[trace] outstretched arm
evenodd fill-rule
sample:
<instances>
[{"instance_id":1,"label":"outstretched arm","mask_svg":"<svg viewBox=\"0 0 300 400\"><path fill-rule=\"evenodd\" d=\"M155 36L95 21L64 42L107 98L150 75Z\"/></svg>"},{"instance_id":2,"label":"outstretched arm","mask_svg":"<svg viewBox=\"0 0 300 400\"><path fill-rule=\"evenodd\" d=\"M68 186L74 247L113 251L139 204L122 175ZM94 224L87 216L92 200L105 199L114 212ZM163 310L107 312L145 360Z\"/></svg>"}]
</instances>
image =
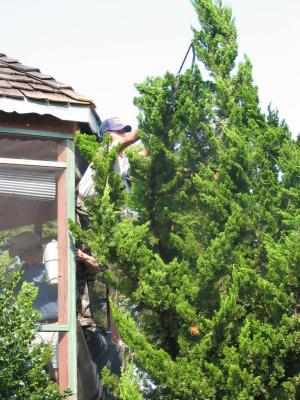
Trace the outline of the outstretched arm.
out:
<instances>
[{"instance_id":1,"label":"outstretched arm","mask_svg":"<svg viewBox=\"0 0 300 400\"><path fill-rule=\"evenodd\" d=\"M120 151L122 151L134 143L138 140L139 140L139 133L138 129L137 129L130 132L120 139L118 139L118 143L120 146ZM116 141L113 135L112 136L113 143Z\"/></svg>"}]
</instances>

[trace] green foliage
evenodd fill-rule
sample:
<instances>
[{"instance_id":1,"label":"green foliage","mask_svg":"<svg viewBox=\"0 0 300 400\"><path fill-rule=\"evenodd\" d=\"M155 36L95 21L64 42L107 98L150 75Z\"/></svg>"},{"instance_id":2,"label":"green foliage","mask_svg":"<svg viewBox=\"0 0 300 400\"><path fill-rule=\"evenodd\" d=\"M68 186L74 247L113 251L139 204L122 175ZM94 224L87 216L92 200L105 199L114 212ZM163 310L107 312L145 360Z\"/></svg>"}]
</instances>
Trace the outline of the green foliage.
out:
<instances>
[{"instance_id":1,"label":"green foliage","mask_svg":"<svg viewBox=\"0 0 300 400\"><path fill-rule=\"evenodd\" d=\"M109 369L106 366L102 372L102 383L110 388L111 392L114 396L120 400L142 400L142 395L139 388L139 384L137 375L135 373L135 369L134 364L130 363L122 366L121 371L121 376L122 377L118 378L114 375L110 373Z\"/></svg>"},{"instance_id":2,"label":"green foliage","mask_svg":"<svg viewBox=\"0 0 300 400\"><path fill-rule=\"evenodd\" d=\"M164 77L148 78L136 87L141 95L134 102L140 108L139 125L141 139L150 154L143 159L134 149L130 149L132 183L132 194L124 195L119 177L112 169L117 149L110 151L106 141L100 146L89 146L89 138L80 137L80 148L87 147L96 170L98 197L89 203L92 224L90 230L78 234L87 243L99 261L108 266L104 278L119 291L119 307L114 306L114 316L123 338L133 352L135 362L152 383L143 390L143 398L192 400L297 399L300 395L300 336L299 297L300 277L300 140L293 141L285 123L279 121L277 112L270 109L266 117L260 110L257 89L253 84L251 64L248 57L234 69L237 51L236 32L230 10L217 0L193 0L202 29L194 31L194 44L198 60L210 73L210 80L204 80L197 65L178 77L166 72ZM129 218L123 213L126 207L139 213L137 218Z\"/></svg>"},{"instance_id":3,"label":"green foliage","mask_svg":"<svg viewBox=\"0 0 300 400\"><path fill-rule=\"evenodd\" d=\"M37 323L40 317L37 312L32 309L32 305L38 290L28 283L24 283L19 293L16 296L15 288L20 276L19 274L9 275L5 272L9 269L10 261L3 251L1 259L0 272L0 302L1 306L0 327L0 399L11 400L59 400L67 397L69 392L61 395L57 384L51 381L49 376L44 369L51 357L52 350L48 346L36 345L32 344L36 331Z\"/></svg>"}]
</instances>

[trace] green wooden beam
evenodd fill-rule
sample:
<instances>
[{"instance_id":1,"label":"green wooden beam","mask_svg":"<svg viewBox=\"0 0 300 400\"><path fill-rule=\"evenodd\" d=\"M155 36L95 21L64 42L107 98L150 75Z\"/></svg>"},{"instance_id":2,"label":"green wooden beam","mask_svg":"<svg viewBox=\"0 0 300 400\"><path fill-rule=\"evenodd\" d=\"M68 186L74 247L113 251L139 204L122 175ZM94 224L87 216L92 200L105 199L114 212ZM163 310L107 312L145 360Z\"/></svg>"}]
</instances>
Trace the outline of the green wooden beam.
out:
<instances>
[{"instance_id":1,"label":"green wooden beam","mask_svg":"<svg viewBox=\"0 0 300 400\"><path fill-rule=\"evenodd\" d=\"M57 138L66 139L74 139L74 138L73 134L65 132L58 132L46 131L38 130L26 129L8 128L0 127L0 134L3 133L3 134L7 133L10 134L25 135L41 137Z\"/></svg>"},{"instance_id":2,"label":"green wooden beam","mask_svg":"<svg viewBox=\"0 0 300 400\"><path fill-rule=\"evenodd\" d=\"M68 364L69 386L73 393L73 399L77 399L77 334L76 327L77 329L76 310L76 276L75 253L74 245L70 234L68 236L68 246L69 250L68 255L68 321L69 325L68 342L68 353L69 357ZM75 155L74 142L71 140L67 140L68 151L67 158L67 191L68 219L75 221Z\"/></svg>"}]
</instances>

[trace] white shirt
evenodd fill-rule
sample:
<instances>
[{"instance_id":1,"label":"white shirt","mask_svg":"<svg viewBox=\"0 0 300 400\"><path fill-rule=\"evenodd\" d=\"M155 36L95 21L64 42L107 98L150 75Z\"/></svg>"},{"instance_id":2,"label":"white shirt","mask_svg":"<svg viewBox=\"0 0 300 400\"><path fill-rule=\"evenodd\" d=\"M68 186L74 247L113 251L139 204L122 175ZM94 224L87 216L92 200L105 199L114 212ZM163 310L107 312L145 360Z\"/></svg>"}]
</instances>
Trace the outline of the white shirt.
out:
<instances>
[{"instance_id":1,"label":"white shirt","mask_svg":"<svg viewBox=\"0 0 300 400\"><path fill-rule=\"evenodd\" d=\"M94 180L95 172L90 164L81 179L77 187L78 193L80 198L83 199L93 197L95 193L95 189ZM114 165L114 170L118 172L124 184L127 191L129 192L130 188L126 178L127 177L130 166L129 160L124 151L121 151L118 156ZM112 134L113 140L111 144L110 149L120 143L122 137L116 134Z\"/></svg>"},{"instance_id":2,"label":"white shirt","mask_svg":"<svg viewBox=\"0 0 300 400\"><path fill-rule=\"evenodd\" d=\"M78 193L80 198L83 199L90 197L91 197L95 194L95 190L94 179L95 172L90 164L81 179L77 186Z\"/></svg>"},{"instance_id":3,"label":"white shirt","mask_svg":"<svg viewBox=\"0 0 300 400\"><path fill-rule=\"evenodd\" d=\"M114 165L114 170L118 172L123 180L128 174L128 169L129 171L130 165L129 160L124 151L121 151L118 156L116 161ZM111 148L119 144L122 138L122 137L116 134L112 134L113 140L111 144Z\"/></svg>"}]
</instances>

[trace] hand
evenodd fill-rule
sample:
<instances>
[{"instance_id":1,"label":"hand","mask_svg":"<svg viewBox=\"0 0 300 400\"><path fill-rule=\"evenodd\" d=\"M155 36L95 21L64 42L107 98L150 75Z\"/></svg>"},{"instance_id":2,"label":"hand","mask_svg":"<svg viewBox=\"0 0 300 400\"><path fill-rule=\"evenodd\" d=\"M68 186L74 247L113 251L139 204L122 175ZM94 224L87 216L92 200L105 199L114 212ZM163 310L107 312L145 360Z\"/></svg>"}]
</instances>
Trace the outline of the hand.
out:
<instances>
[{"instance_id":1,"label":"hand","mask_svg":"<svg viewBox=\"0 0 300 400\"><path fill-rule=\"evenodd\" d=\"M84 262L86 266L91 273L95 273L99 271L100 269L100 267L95 260L93 256L89 255L81 250L80 249L76 249L75 254L75 260Z\"/></svg>"},{"instance_id":2,"label":"hand","mask_svg":"<svg viewBox=\"0 0 300 400\"><path fill-rule=\"evenodd\" d=\"M79 261L87 261L90 256L81 250L80 249L76 249L75 254L75 259Z\"/></svg>"}]
</instances>

